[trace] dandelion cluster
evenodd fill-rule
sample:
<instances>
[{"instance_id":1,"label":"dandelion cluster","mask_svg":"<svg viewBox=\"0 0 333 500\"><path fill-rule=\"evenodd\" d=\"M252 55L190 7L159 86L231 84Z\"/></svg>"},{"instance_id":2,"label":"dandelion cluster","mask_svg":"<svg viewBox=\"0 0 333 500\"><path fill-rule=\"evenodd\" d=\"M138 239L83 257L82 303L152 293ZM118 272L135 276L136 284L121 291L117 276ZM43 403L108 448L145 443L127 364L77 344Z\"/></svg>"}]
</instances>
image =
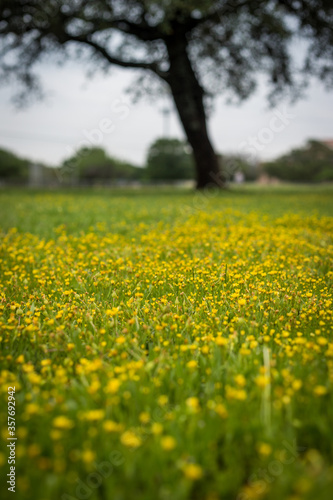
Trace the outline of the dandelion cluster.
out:
<instances>
[{"instance_id":1,"label":"dandelion cluster","mask_svg":"<svg viewBox=\"0 0 333 500\"><path fill-rule=\"evenodd\" d=\"M6 402L8 386L16 386L17 413L17 498L44 500L78 498L79 485L89 491L88 498L180 499L257 498L326 499L332 485L332 387L333 379L332 294L333 220L329 215L285 213L276 216L261 212L223 208L223 198L195 211L179 212L173 218L163 207L147 215L139 200L130 201L147 216L133 222L122 222L122 210L126 211L126 198L118 202L118 223L107 225L107 200L94 201L105 218L80 231L71 228L72 222L54 225L46 237L39 231L25 231L23 225L4 230L1 236L0 263L1 357L0 385L2 402ZM4 475L7 467L5 440L8 436L5 404L1 405L2 446L0 464ZM75 195L62 195L57 209L70 212L72 218L82 217L82 209L75 209ZM100 464L111 462L112 471L104 479ZM38 211L49 202L50 195L39 195ZM103 480L98 486L92 484L92 473L99 473ZM274 463L279 463L284 471L275 474Z\"/></svg>"}]
</instances>

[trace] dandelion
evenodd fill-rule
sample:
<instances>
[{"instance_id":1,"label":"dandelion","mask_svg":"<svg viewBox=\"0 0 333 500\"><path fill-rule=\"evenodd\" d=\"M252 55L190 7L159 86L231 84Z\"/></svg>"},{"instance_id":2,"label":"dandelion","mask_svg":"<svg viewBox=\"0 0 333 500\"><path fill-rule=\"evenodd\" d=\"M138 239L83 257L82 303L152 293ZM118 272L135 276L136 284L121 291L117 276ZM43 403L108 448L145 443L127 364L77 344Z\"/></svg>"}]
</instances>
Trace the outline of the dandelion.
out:
<instances>
[{"instance_id":1,"label":"dandelion","mask_svg":"<svg viewBox=\"0 0 333 500\"><path fill-rule=\"evenodd\" d=\"M130 431L125 431L121 436L120 440L123 445L130 448L136 448L140 446L142 442L141 440L134 432Z\"/></svg>"},{"instance_id":2,"label":"dandelion","mask_svg":"<svg viewBox=\"0 0 333 500\"><path fill-rule=\"evenodd\" d=\"M237 374L234 378L235 381L238 386L243 387L246 385L246 381L245 377L241 374Z\"/></svg>"},{"instance_id":3,"label":"dandelion","mask_svg":"<svg viewBox=\"0 0 333 500\"><path fill-rule=\"evenodd\" d=\"M61 415L53 419L53 426L59 429L72 429L74 426L74 422L65 416Z\"/></svg>"},{"instance_id":4,"label":"dandelion","mask_svg":"<svg viewBox=\"0 0 333 500\"><path fill-rule=\"evenodd\" d=\"M326 387L321 385L316 385L313 391L316 396L322 396L326 394L328 392Z\"/></svg>"},{"instance_id":5,"label":"dandelion","mask_svg":"<svg viewBox=\"0 0 333 500\"><path fill-rule=\"evenodd\" d=\"M199 399L196 397L191 397L186 400L186 404L189 409L195 413L199 411L200 407L199 403Z\"/></svg>"},{"instance_id":6,"label":"dandelion","mask_svg":"<svg viewBox=\"0 0 333 500\"><path fill-rule=\"evenodd\" d=\"M226 346L228 343L228 339L218 336L215 340L216 345L221 346Z\"/></svg>"},{"instance_id":7,"label":"dandelion","mask_svg":"<svg viewBox=\"0 0 333 500\"><path fill-rule=\"evenodd\" d=\"M203 475L203 471L201 467L198 465L193 463L189 463L184 466L183 469L184 474L187 479L194 481L201 479Z\"/></svg>"},{"instance_id":8,"label":"dandelion","mask_svg":"<svg viewBox=\"0 0 333 500\"><path fill-rule=\"evenodd\" d=\"M108 383L105 389L105 392L108 393L114 394L117 393L121 384L121 382L117 379L111 379Z\"/></svg>"},{"instance_id":9,"label":"dandelion","mask_svg":"<svg viewBox=\"0 0 333 500\"><path fill-rule=\"evenodd\" d=\"M148 412L142 412L141 414L140 412L139 418L140 422L144 424L145 424L149 423L150 419L150 416Z\"/></svg>"},{"instance_id":10,"label":"dandelion","mask_svg":"<svg viewBox=\"0 0 333 500\"><path fill-rule=\"evenodd\" d=\"M93 451L89 449L82 451L81 457L83 462L88 465L92 463L96 458L96 453Z\"/></svg>"},{"instance_id":11,"label":"dandelion","mask_svg":"<svg viewBox=\"0 0 333 500\"><path fill-rule=\"evenodd\" d=\"M168 398L169 400L168 396L164 395L162 395L158 397L158 404L163 407L164 406L168 403Z\"/></svg>"},{"instance_id":12,"label":"dandelion","mask_svg":"<svg viewBox=\"0 0 333 500\"><path fill-rule=\"evenodd\" d=\"M265 457L270 455L272 452L272 448L269 444L265 443L260 443L257 445L257 449L259 453L259 454Z\"/></svg>"},{"instance_id":13,"label":"dandelion","mask_svg":"<svg viewBox=\"0 0 333 500\"><path fill-rule=\"evenodd\" d=\"M163 450L169 451L173 450L176 446L176 440L171 436L165 436L161 439L160 443Z\"/></svg>"},{"instance_id":14,"label":"dandelion","mask_svg":"<svg viewBox=\"0 0 333 500\"><path fill-rule=\"evenodd\" d=\"M162 433L163 431L163 425L157 422L154 422L151 427L151 430L153 434L158 435Z\"/></svg>"},{"instance_id":15,"label":"dandelion","mask_svg":"<svg viewBox=\"0 0 333 500\"><path fill-rule=\"evenodd\" d=\"M260 375L256 377L255 381L256 385L260 388L263 388L270 384L270 379L268 376L264 375Z\"/></svg>"},{"instance_id":16,"label":"dandelion","mask_svg":"<svg viewBox=\"0 0 333 500\"><path fill-rule=\"evenodd\" d=\"M198 364L196 360L192 360L188 362L187 362L186 366L191 370L193 370L197 368Z\"/></svg>"},{"instance_id":17,"label":"dandelion","mask_svg":"<svg viewBox=\"0 0 333 500\"><path fill-rule=\"evenodd\" d=\"M123 425L119 423L115 422L111 420L105 420L103 423L103 427L106 432L121 432L123 428Z\"/></svg>"},{"instance_id":18,"label":"dandelion","mask_svg":"<svg viewBox=\"0 0 333 500\"><path fill-rule=\"evenodd\" d=\"M103 409L98 409L94 410L90 410L83 413L82 412L81 418L88 421L96 421L101 420L104 418L105 414L105 410Z\"/></svg>"}]
</instances>

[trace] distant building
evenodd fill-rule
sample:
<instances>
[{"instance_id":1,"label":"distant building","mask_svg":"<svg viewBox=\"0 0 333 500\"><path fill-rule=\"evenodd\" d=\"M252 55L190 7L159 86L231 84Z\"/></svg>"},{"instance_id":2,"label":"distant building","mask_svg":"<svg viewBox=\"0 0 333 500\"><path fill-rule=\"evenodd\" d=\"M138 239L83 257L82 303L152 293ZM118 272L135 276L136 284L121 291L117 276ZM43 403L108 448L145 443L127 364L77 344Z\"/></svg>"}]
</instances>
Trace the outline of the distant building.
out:
<instances>
[{"instance_id":1,"label":"distant building","mask_svg":"<svg viewBox=\"0 0 333 500\"><path fill-rule=\"evenodd\" d=\"M258 184L265 185L277 185L281 183L281 180L275 177L271 176L264 172L260 174L256 181Z\"/></svg>"},{"instance_id":2,"label":"distant building","mask_svg":"<svg viewBox=\"0 0 333 500\"><path fill-rule=\"evenodd\" d=\"M243 172L239 170L237 171L236 171L233 177L234 182L238 184L240 184L244 182L245 180L245 176Z\"/></svg>"},{"instance_id":3,"label":"distant building","mask_svg":"<svg viewBox=\"0 0 333 500\"><path fill-rule=\"evenodd\" d=\"M32 187L42 187L44 184L44 174L42 165L41 165L37 163L32 163L29 168L29 185Z\"/></svg>"},{"instance_id":4,"label":"distant building","mask_svg":"<svg viewBox=\"0 0 333 500\"><path fill-rule=\"evenodd\" d=\"M38 188L52 186L56 186L59 182L57 178L57 171L55 168L45 167L44 165L37 163L33 163L29 165L28 178L28 186Z\"/></svg>"}]
</instances>

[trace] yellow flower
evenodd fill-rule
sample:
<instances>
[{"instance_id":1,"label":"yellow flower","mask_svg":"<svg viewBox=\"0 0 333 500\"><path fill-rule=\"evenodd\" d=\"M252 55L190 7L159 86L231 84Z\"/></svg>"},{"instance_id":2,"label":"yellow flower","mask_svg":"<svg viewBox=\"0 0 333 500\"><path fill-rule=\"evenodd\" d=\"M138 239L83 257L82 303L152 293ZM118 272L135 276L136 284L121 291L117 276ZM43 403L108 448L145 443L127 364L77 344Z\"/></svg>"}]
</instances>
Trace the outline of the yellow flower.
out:
<instances>
[{"instance_id":1,"label":"yellow flower","mask_svg":"<svg viewBox=\"0 0 333 500\"><path fill-rule=\"evenodd\" d=\"M108 383L105 389L105 392L108 393L114 394L114 393L118 392L119 388L121 384L119 380L114 378L108 382Z\"/></svg>"},{"instance_id":2,"label":"yellow flower","mask_svg":"<svg viewBox=\"0 0 333 500\"><path fill-rule=\"evenodd\" d=\"M96 453L91 450L84 450L81 456L84 463L89 464L94 461L96 457Z\"/></svg>"},{"instance_id":3,"label":"yellow flower","mask_svg":"<svg viewBox=\"0 0 333 500\"><path fill-rule=\"evenodd\" d=\"M101 385L99 381L100 380L93 380L91 384L87 389L87 392L90 394L95 394L99 389Z\"/></svg>"},{"instance_id":4,"label":"yellow flower","mask_svg":"<svg viewBox=\"0 0 333 500\"><path fill-rule=\"evenodd\" d=\"M37 404L33 403L29 403L28 405L27 403L25 410L28 415L33 415L39 413L40 409L40 408Z\"/></svg>"},{"instance_id":5,"label":"yellow flower","mask_svg":"<svg viewBox=\"0 0 333 500\"><path fill-rule=\"evenodd\" d=\"M124 344L126 342L126 338L123 336L121 336L116 339L116 343L120 344Z\"/></svg>"},{"instance_id":6,"label":"yellow flower","mask_svg":"<svg viewBox=\"0 0 333 500\"><path fill-rule=\"evenodd\" d=\"M228 415L228 413L224 405L220 403L221 404L217 404L215 408L216 413L222 418L226 418Z\"/></svg>"},{"instance_id":7,"label":"yellow flower","mask_svg":"<svg viewBox=\"0 0 333 500\"><path fill-rule=\"evenodd\" d=\"M234 377L234 379L235 381L238 386L243 387L246 385L246 381L245 377L241 374L239 374Z\"/></svg>"},{"instance_id":8,"label":"yellow flower","mask_svg":"<svg viewBox=\"0 0 333 500\"><path fill-rule=\"evenodd\" d=\"M171 436L166 436L162 438L161 439L160 443L163 450L169 451L173 450L176 446L176 440Z\"/></svg>"},{"instance_id":9,"label":"yellow flower","mask_svg":"<svg viewBox=\"0 0 333 500\"><path fill-rule=\"evenodd\" d=\"M46 366L50 366L51 364L51 359L43 359L41 362L41 366L45 367Z\"/></svg>"},{"instance_id":10,"label":"yellow flower","mask_svg":"<svg viewBox=\"0 0 333 500\"><path fill-rule=\"evenodd\" d=\"M314 391L313 391L316 396L322 396L326 394L328 392L326 387L321 385L317 385L314 389Z\"/></svg>"},{"instance_id":11,"label":"yellow flower","mask_svg":"<svg viewBox=\"0 0 333 500\"><path fill-rule=\"evenodd\" d=\"M198 364L196 360L192 360L190 361L185 365L190 369L193 370L196 368L197 368Z\"/></svg>"},{"instance_id":12,"label":"yellow flower","mask_svg":"<svg viewBox=\"0 0 333 500\"><path fill-rule=\"evenodd\" d=\"M104 418L105 414L105 410L103 409L97 409L93 410L90 410L83 413L82 416L83 419L89 421L96 421L101 420Z\"/></svg>"},{"instance_id":13,"label":"yellow flower","mask_svg":"<svg viewBox=\"0 0 333 500\"><path fill-rule=\"evenodd\" d=\"M54 429L50 431L50 435L51 439L56 440L58 440L62 438L63 434L61 431L61 430Z\"/></svg>"},{"instance_id":14,"label":"yellow flower","mask_svg":"<svg viewBox=\"0 0 333 500\"><path fill-rule=\"evenodd\" d=\"M70 429L74 427L74 422L65 416L58 416L53 419L53 426L59 429Z\"/></svg>"},{"instance_id":15,"label":"yellow flower","mask_svg":"<svg viewBox=\"0 0 333 500\"><path fill-rule=\"evenodd\" d=\"M265 443L259 443L257 447L257 449L260 455L265 456L269 456L272 452L272 448L269 444Z\"/></svg>"},{"instance_id":16,"label":"yellow flower","mask_svg":"<svg viewBox=\"0 0 333 500\"><path fill-rule=\"evenodd\" d=\"M263 388L268 385L270 384L270 379L268 376L264 375L260 375L256 377L255 382L258 387Z\"/></svg>"},{"instance_id":17,"label":"yellow flower","mask_svg":"<svg viewBox=\"0 0 333 500\"><path fill-rule=\"evenodd\" d=\"M228 339L227 339L223 337L219 336L215 338L215 341L216 345L221 346L226 346L228 343Z\"/></svg>"},{"instance_id":18,"label":"yellow flower","mask_svg":"<svg viewBox=\"0 0 333 500\"><path fill-rule=\"evenodd\" d=\"M186 400L186 404L191 411L195 412L199 411L200 407L199 403L199 399L196 397L191 397Z\"/></svg>"},{"instance_id":19,"label":"yellow flower","mask_svg":"<svg viewBox=\"0 0 333 500\"><path fill-rule=\"evenodd\" d=\"M201 479L203 475L203 471L201 467L200 466L196 464L190 463L191 464L187 464L183 467L183 471L186 478L193 481Z\"/></svg>"},{"instance_id":20,"label":"yellow flower","mask_svg":"<svg viewBox=\"0 0 333 500\"><path fill-rule=\"evenodd\" d=\"M164 395L162 395L158 397L158 404L161 406L165 406L168 402L168 396Z\"/></svg>"},{"instance_id":21,"label":"yellow flower","mask_svg":"<svg viewBox=\"0 0 333 500\"><path fill-rule=\"evenodd\" d=\"M123 445L130 448L136 448L140 446L142 442L141 440L134 432L130 431L125 431L121 436L120 440Z\"/></svg>"},{"instance_id":22,"label":"yellow flower","mask_svg":"<svg viewBox=\"0 0 333 500\"><path fill-rule=\"evenodd\" d=\"M302 386L302 381L298 379L295 379L292 384L292 387L295 391L299 390Z\"/></svg>"},{"instance_id":23,"label":"yellow flower","mask_svg":"<svg viewBox=\"0 0 333 500\"><path fill-rule=\"evenodd\" d=\"M162 433L163 432L163 428L162 424L155 422L154 422L151 427L151 430L154 435L158 435Z\"/></svg>"},{"instance_id":24,"label":"yellow flower","mask_svg":"<svg viewBox=\"0 0 333 500\"><path fill-rule=\"evenodd\" d=\"M117 423L111 420L107 420L103 422L103 427L106 432L118 432L122 431L123 427L123 425L119 423Z\"/></svg>"},{"instance_id":25,"label":"yellow flower","mask_svg":"<svg viewBox=\"0 0 333 500\"><path fill-rule=\"evenodd\" d=\"M228 399L232 399L239 400L241 401L246 399L247 398L247 394L245 390L243 389L238 389L228 385L226 387L226 398Z\"/></svg>"},{"instance_id":26,"label":"yellow flower","mask_svg":"<svg viewBox=\"0 0 333 500\"><path fill-rule=\"evenodd\" d=\"M149 423L150 419L150 417L149 413L145 412L141 412L143 413L140 413L139 418L140 422L144 424Z\"/></svg>"}]
</instances>

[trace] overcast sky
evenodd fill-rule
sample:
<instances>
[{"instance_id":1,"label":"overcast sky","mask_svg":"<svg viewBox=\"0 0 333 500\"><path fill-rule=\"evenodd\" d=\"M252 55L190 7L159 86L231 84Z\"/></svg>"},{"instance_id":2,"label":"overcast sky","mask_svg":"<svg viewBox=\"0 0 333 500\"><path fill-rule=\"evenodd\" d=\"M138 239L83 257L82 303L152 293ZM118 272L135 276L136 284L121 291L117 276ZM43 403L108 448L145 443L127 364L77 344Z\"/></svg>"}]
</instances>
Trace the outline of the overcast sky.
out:
<instances>
[{"instance_id":1,"label":"overcast sky","mask_svg":"<svg viewBox=\"0 0 333 500\"><path fill-rule=\"evenodd\" d=\"M90 145L101 144L110 154L138 165L143 165L149 145L167 130L170 137L184 137L179 121L174 110L166 123L161 110L170 104L166 99L149 104L144 101L134 105L125 91L134 77L134 72L115 69L110 76L99 76L87 81L82 66L71 63L61 67L43 65L41 70L42 80L49 95L46 101L39 102L23 110L17 110L10 101L11 89L0 88L0 148L5 148L36 161L41 161L56 166L84 143ZM333 92L326 93L320 83L315 82L310 87L305 98L293 106L281 102L275 109L268 109L265 88L260 88L254 96L239 106L227 105L223 96L217 100L209 124L212 140L218 152L244 152L263 159L270 159L304 143L308 138L333 139Z\"/></svg>"}]
</instances>

